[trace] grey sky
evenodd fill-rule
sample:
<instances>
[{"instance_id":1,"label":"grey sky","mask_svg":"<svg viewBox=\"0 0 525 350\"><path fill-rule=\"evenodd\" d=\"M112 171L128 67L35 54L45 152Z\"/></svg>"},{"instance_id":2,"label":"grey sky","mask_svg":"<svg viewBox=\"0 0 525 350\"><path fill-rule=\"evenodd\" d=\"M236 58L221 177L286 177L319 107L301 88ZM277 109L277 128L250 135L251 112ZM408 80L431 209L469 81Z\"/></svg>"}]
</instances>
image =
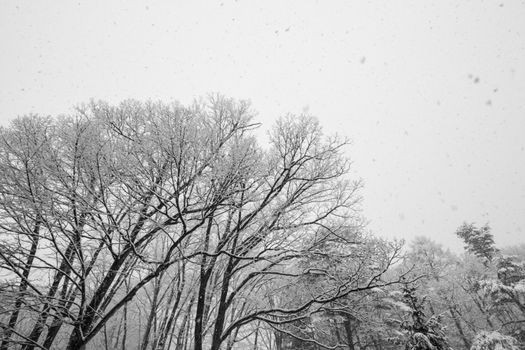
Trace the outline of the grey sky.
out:
<instances>
[{"instance_id":1,"label":"grey sky","mask_svg":"<svg viewBox=\"0 0 525 350\"><path fill-rule=\"evenodd\" d=\"M525 243L525 37L525 1L227 1L220 1L125 1L117 2L95 1L1 1L0 6L0 37L3 52L0 56L0 117L3 123L17 115L33 112L56 115L92 97L117 102L125 98L179 100L184 103L210 92L220 92L232 97L250 99L259 114L258 119L268 125L278 116L306 110L319 117L327 132L338 132L354 140L350 152L356 174L365 180L364 213L371 222L369 228L381 236L410 238L423 234L452 247L461 246L452 233L462 222L491 223L498 245Z\"/></svg>"}]
</instances>

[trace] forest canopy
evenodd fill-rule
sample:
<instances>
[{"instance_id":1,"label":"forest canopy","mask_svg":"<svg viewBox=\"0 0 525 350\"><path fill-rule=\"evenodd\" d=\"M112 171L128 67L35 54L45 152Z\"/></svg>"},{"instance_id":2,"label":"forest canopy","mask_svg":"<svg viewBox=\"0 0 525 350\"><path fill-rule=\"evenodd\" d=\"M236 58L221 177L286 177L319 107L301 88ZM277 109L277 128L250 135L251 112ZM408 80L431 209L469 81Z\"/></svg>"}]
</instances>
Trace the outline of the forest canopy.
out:
<instances>
[{"instance_id":1,"label":"forest canopy","mask_svg":"<svg viewBox=\"0 0 525 350\"><path fill-rule=\"evenodd\" d=\"M214 95L186 106L176 103L125 101L116 106L97 100L75 108L72 113L55 118L30 115L16 118L0 132L0 350L15 349L246 349L494 349L524 349L525 334L525 250L518 247L511 255L496 248L488 226L462 225L456 233L466 242L465 255L455 255L424 237L403 248L401 243L379 239L368 232L360 211L360 180L355 178L346 151L347 140L323 133L319 120L309 115L291 115L278 119L268 133L269 145L260 146L255 134L260 126L249 103Z\"/></svg>"}]
</instances>

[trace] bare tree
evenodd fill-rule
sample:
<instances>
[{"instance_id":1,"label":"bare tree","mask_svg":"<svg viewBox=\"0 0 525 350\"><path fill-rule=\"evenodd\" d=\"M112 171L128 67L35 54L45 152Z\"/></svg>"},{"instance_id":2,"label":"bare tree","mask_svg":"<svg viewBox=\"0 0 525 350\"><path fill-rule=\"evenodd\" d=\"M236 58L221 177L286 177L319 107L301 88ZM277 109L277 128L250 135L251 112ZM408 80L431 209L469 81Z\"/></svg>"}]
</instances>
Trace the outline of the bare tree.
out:
<instances>
[{"instance_id":1,"label":"bare tree","mask_svg":"<svg viewBox=\"0 0 525 350\"><path fill-rule=\"evenodd\" d=\"M17 119L10 128L2 129L0 149L1 184L0 223L1 234L0 267L9 277L1 295L10 296L7 317L0 320L3 333L1 349L18 346L25 350L52 348L83 349L91 340L98 339L108 346L126 347L126 337L134 337L142 349L167 349L174 340L176 349L231 348L255 324L257 331L253 335L262 342L260 331L269 325L279 327L315 313L341 298L377 285L387 265L377 266L363 284L356 283L355 276L340 274L323 288L313 288L293 305L285 296L292 286L319 272L316 267L302 268L305 257L323 254L322 244L338 241L342 249L356 249L347 241L348 233L360 231L358 207L360 181L349 181L350 162L344 156L345 140L324 135L317 120L309 116L281 118L269 134L270 144L263 149L257 143L252 131L259 125L251 121L253 113L246 102L212 96L187 107L176 104L125 102L116 107L97 101L78 108L71 115L53 119L32 116ZM146 317L138 323L131 317L139 302ZM129 327L138 327L139 333L130 334Z\"/></svg>"}]
</instances>

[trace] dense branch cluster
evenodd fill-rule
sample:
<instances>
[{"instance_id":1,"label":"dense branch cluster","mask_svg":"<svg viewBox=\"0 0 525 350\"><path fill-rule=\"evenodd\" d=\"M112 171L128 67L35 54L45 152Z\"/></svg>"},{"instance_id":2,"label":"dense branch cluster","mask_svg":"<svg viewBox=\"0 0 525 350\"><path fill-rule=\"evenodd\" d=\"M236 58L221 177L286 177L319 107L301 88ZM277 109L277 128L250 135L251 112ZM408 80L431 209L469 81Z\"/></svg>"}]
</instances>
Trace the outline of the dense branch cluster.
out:
<instances>
[{"instance_id":1,"label":"dense branch cluster","mask_svg":"<svg viewBox=\"0 0 525 350\"><path fill-rule=\"evenodd\" d=\"M1 349L18 348L26 350L56 348L79 349L88 344L103 344L108 348L127 347L133 342L141 342L141 349L190 348L198 349L231 346L255 323L277 327L305 318L340 298L385 282L380 278L398 251L386 248L373 268L362 263L373 256L353 256L351 265L342 273L324 263L305 268L305 258L328 256L327 247L337 244L342 251L355 251L355 240L364 245L357 208L359 183L348 180L349 163L342 151L347 141L323 135L316 119L306 116L280 118L269 134L269 147L259 147L254 136L253 113L247 103L215 96L187 107L176 104L125 102L115 107L99 101L77 108L73 114L54 119L35 116L20 117L0 134L0 227L1 233L0 266L3 279L1 290L3 300ZM308 286L303 281L320 274L331 283ZM288 291L303 282L303 295L291 301ZM140 335L130 333L133 328L139 329Z\"/></svg>"}]
</instances>

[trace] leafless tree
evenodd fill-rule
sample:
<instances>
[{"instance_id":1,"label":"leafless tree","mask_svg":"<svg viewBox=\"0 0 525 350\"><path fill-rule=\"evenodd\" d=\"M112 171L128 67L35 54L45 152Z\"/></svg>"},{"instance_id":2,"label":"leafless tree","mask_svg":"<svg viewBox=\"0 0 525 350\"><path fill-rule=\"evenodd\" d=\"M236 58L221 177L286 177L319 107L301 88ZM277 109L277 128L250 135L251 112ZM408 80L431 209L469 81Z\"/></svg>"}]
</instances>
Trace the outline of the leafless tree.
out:
<instances>
[{"instance_id":1,"label":"leafless tree","mask_svg":"<svg viewBox=\"0 0 525 350\"><path fill-rule=\"evenodd\" d=\"M126 101L117 106L95 101L80 107L70 115L54 119L32 116L16 119L9 128L2 129L0 139L1 194L0 201L0 267L7 280L2 286L2 297L9 301L0 322L3 332L0 349L19 348L27 350L52 348L83 349L90 341L101 341L105 347L126 348L126 342L134 336L141 349L166 349L173 343L177 349L230 348L254 325L259 329L265 325L281 326L303 318L348 295L377 285L388 264L378 266L362 285L350 274L340 274L323 288L313 288L301 296L300 302L292 304L284 297L291 286L323 271L320 267L300 268L306 256L323 255L323 243L339 241L340 249L359 250L349 240L349 232L358 232L361 224L358 209L360 181L350 181L350 163L344 154L345 140L324 135L317 120L309 116L280 118L270 133L268 147L259 146L253 133L258 124L252 121L253 112L248 103L216 95L187 107L178 104ZM129 316L141 309L140 325ZM128 328L136 326L139 332L131 334Z\"/></svg>"}]
</instances>

